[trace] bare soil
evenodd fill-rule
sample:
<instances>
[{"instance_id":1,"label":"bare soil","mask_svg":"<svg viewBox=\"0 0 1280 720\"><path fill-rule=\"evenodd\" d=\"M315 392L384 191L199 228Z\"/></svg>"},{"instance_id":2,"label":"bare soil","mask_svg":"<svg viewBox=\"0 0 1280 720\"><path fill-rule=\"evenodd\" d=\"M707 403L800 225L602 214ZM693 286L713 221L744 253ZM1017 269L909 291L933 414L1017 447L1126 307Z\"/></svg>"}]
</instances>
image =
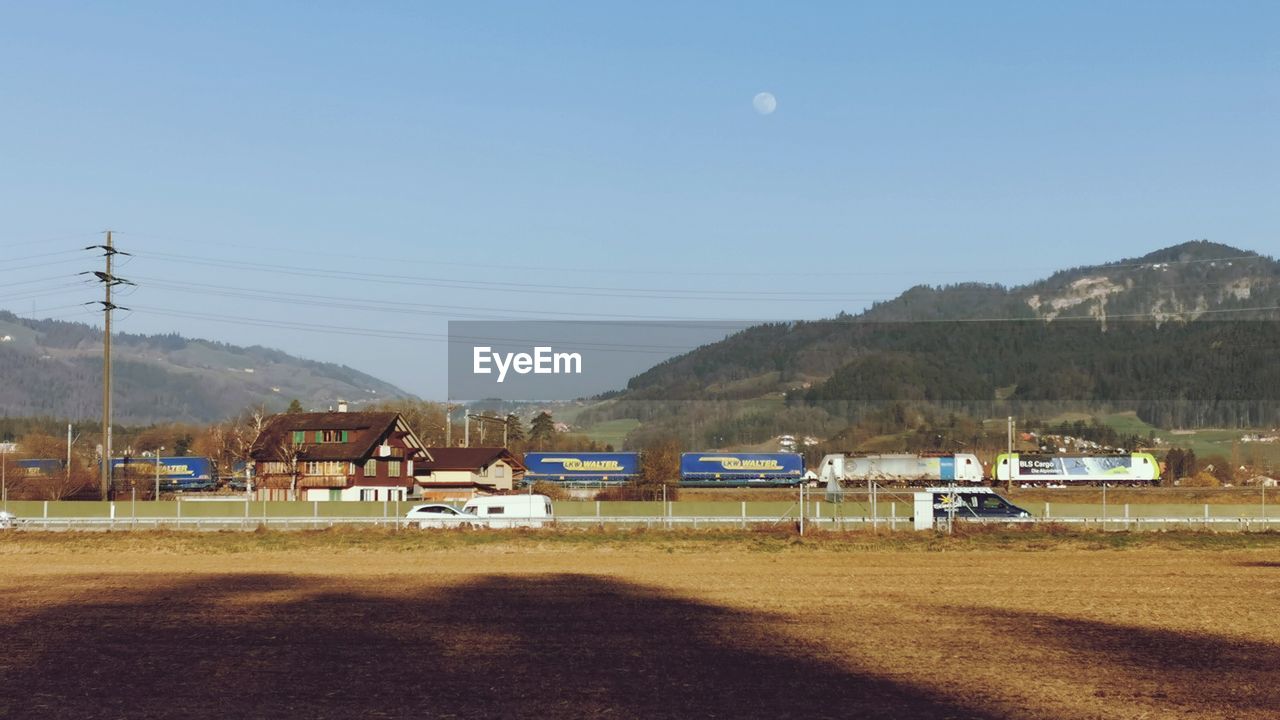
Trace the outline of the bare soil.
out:
<instances>
[{"instance_id":1,"label":"bare soil","mask_svg":"<svg viewBox=\"0 0 1280 720\"><path fill-rule=\"evenodd\" d=\"M1280 708L1280 543L1256 540L1151 542L1130 548L1094 541L888 544L873 537L811 543L782 538L661 536L653 534L597 541L526 534L514 537L468 537L455 533L134 534L55 537L9 533L0 542L0 717L81 718L621 717L988 718L1275 718Z\"/></svg>"}]
</instances>

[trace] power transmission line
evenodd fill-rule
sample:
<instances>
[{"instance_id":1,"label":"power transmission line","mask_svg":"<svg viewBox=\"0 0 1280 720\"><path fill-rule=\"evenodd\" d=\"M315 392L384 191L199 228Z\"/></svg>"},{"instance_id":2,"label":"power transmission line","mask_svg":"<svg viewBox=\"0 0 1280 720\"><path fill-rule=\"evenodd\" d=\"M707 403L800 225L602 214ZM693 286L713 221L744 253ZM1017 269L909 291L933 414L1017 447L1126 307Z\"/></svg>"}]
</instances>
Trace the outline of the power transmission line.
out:
<instances>
[{"instance_id":1,"label":"power transmission line","mask_svg":"<svg viewBox=\"0 0 1280 720\"><path fill-rule=\"evenodd\" d=\"M600 275L641 275L705 277L706 271L671 269L641 269L630 267L619 269L606 265L591 267L545 266L440 260L417 260L409 258L397 258L397 263L419 265L431 267L449 266L526 271L589 273ZM978 273L991 268L930 268L913 265L902 269L841 272L845 276L873 277L877 276L926 275L962 275ZM1252 253L1242 255L1153 262L1119 262L1096 265L1101 268L1130 268L1163 265L1189 265L1222 262L1273 260L1270 256ZM313 248L301 248L293 247L273 251L291 256L303 253L310 257L326 257L366 261L366 255L317 251ZM812 277L812 272L746 271L733 270L728 273L736 277ZM1022 271L1069 272L1076 268L1067 268L1023 265L1013 268ZM220 242L218 246L263 252L263 244L253 245ZM134 237L150 237L170 243L183 241L179 238L154 235L139 235L133 232ZM1001 264L1001 270L1009 270L1009 266Z\"/></svg>"},{"instance_id":2,"label":"power transmission line","mask_svg":"<svg viewBox=\"0 0 1280 720\"><path fill-rule=\"evenodd\" d=\"M139 280L145 281L148 286L180 292L301 305L445 317L469 317L494 320L495 316L474 313L521 314L544 318L550 315L594 319L603 318L636 321L672 321L710 323L732 322L723 318L701 318L585 312L551 311L409 302L261 290L185 282L177 283L138 275ZM450 312L431 312L425 308L436 308Z\"/></svg>"},{"instance_id":3,"label":"power transmission line","mask_svg":"<svg viewBox=\"0 0 1280 720\"><path fill-rule=\"evenodd\" d=\"M383 330L345 326L323 325L290 321L280 321L257 318L173 311L166 309L136 306L132 309L137 313L195 319L271 328L296 330L343 336L370 337L444 343L452 341L471 341L511 343L542 343L551 342L544 338L522 338L448 335L443 333L424 333L409 331ZM632 352L669 355L673 353L686 352L693 347L683 345L677 346L592 342L575 343L575 347L610 352Z\"/></svg>"},{"instance_id":4,"label":"power transmission line","mask_svg":"<svg viewBox=\"0 0 1280 720\"><path fill-rule=\"evenodd\" d=\"M491 292L508 292L601 297L629 297L649 299L677 299L684 300L719 299L734 301L763 298L773 302L816 302L836 299L855 300L865 299L855 294L817 293L810 291L783 291L752 289L746 290L658 289L576 285L552 285L489 281L475 281L452 278L416 278L412 276L334 270L274 264L228 261L219 259L161 253L151 253L138 256L169 262L309 277L467 290L483 290Z\"/></svg>"},{"instance_id":5,"label":"power transmission line","mask_svg":"<svg viewBox=\"0 0 1280 720\"><path fill-rule=\"evenodd\" d=\"M101 303L104 312L103 353L103 406L102 427L103 445L100 487L102 501L110 501L112 492L111 471L112 439L111 434L111 409L112 389L111 354L112 312L117 309L123 309L112 302L112 288L121 285L133 285L130 281L113 275L113 263L115 256L120 254L129 255L114 248L113 231L107 230L105 244L86 246L85 250L102 249L105 260L105 271L88 271L81 273L95 276L103 284L105 299Z\"/></svg>"}]
</instances>

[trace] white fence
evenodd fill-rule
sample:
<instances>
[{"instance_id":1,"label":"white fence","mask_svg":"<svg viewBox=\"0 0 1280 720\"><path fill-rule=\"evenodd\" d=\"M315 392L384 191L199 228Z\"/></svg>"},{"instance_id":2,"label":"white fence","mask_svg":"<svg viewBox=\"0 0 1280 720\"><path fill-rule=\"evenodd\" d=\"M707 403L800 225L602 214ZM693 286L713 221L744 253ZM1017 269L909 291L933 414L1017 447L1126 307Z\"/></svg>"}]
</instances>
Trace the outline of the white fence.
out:
<instances>
[{"instance_id":1,"label":"white fence","mask_svg":"<svg viewBox=\"0 0 1280 720\"><path fill-rule=\"evenodd\" d=\"M25 518L14 521L13 529L25 531L125 531L129 530L248 531L262 527L281 530L321 529L342 526L377 528L416 528L418 521L399 517L130 517L112 518ZM563 516L552 520L534 519L527 521L547 527L574 528L646 528L650 529L777 528L798 529L802 532L861 530L911 531L913 526L908 517L800 517L790 514L779 517L709 516ZM1182 529L1247 532L1280 530L1280 517L1039 517L995 520L957 519L957 524L1062 525L1080 529L1107 531L1137 531ZM483 526L483 519L465 521L469 527ZM506 517L503 523L522 522L522 518ZM938 529L945 529L945 521L939 519Z\"/></svg>"}]
</instances>

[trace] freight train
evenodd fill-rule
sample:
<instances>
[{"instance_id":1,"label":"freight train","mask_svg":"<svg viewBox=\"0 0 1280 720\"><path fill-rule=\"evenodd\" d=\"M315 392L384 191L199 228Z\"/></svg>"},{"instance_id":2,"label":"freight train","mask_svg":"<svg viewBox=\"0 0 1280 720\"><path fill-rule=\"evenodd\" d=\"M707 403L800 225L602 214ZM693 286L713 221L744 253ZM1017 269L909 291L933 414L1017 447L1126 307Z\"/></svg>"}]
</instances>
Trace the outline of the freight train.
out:
<instances>
[{"instance_id":1,"label":"freight train","mask_svg":"<svg viewBox=\"0 0 1280 720\"><path fill-rule=\"evenodd\" d=\"M54 476L65 472L65 460L57 459L22 459L13 462L18 469L19 476L31 478L42 478Z\"/></svg>"},{"instance_id":2,"label":"freight train","mask_svg":"<svg viewBox=\"0 0 1280 720\"><path fill-rule=\"evenodd\" d=\"M639 453L633 452L528 452L523 455L526 469L525 482L547 481L572 484L612 485L629 482L638 476L640 467Z\"/></svg>"},{"instance_id":3,"label":"freight train","mask_svg":"<svg viewBox=\"0 0 1280 720\"><path fill-rule=\"evenodd\" d=\"M731 453L707 451L681 454L680 485L687 487L755 487L796 485L805 479L804 457L797 453ZM600 485L614 485L627 483L638 477L640 470L640 452L527 452L524 456L526 482L548 481L567 484Z\"/></svg>"},{"instance_id":4,"label":"freight train","mask_svg":"<svg viewBox=\"0 0 1280 720\"><path fill-rule=\"evenodd\" d=\"M825 455L816 468L809 472L800 453L742 453L706 451L681 454L679 484L684 487L789 487L812 481L829 488L865 486L868 481L881 485L926 486L948 483L975 486L988 481L1007 481L1010 455L999 454L989 475L977 455L972 453L838 453ZM1064 455L1015 455L1017 467L1012 481L1027 485L1111 484L1147 484L1160 478L1160 465L1150 453L1104 456ZM525 454L526 482L546 481L596 486L626 484L639 476L640 452L530 452Z\"/></svg>"},{"instance_id":5,"label":"freight train","mask_svg":"<svg viewBox=\"0 0 1280 720\"><path fill-rule=\"evenodd\" d=\"M735 487L794 486L805 478L804 456L796 453L746 453L695 452L682 454L680 484L686 487Z\"/></svg>"},{"instance_id":6,"label":"freight train","mask_svg":"<svg viewBox=\"0 0 1280 720\"><path fill-rule=\"evenodd\" d=\"M112 476L117 483L132 480L139 483L159 481L161 492L214 490L217 484L217 477L213 471L213 462L209 457L159 457L159 468L154 458L113 458L111 462ZM32 479L50 478L65 472L65 461L60 459L26 459L14 461L22 475Z\"/></svg>"},{"instance_id":7,"label":"freight train","mask_svg":"<svg viewBox=\"0 0 1280 720\"><path fill-rule=\"evenodd\" d=\"M1025 486L1097 484L1134 485L1152 484L1160 478L1161 468L1153 454L1137 452L1127 454L1105 455L998 454L992 469L993 480L1015 482Z\"/></svg>"},{"instance_id":8,"label":"freight train","mask_svg":"<svg viewBox=\"0 0 1280 720\"><path fill-rule=\"evenodd\" d=\"M217 480L212 461L206 457L181 456L183 457L160 457L158 461L154 458L113 458L111 462L112 475L117 481L126 480L133 480L144 483L149 480L159 483L159 489L163 492L181 491L185 492L211 490L216 488Z\"/></svg>"}]
</instances>

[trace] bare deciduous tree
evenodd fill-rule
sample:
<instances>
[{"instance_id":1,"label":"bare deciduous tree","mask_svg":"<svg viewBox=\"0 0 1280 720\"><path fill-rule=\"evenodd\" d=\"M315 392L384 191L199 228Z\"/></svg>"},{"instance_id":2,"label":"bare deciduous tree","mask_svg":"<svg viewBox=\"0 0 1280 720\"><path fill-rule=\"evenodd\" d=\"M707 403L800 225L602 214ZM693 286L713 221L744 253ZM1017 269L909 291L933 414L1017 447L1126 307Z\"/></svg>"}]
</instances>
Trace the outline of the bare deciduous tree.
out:
<instances>
[{"instance_id":1,"label":"bare deciduous tree","mask_svg":"<svg viewBox=\"0 0 1280 720\"><path fill-rule=\"evenodd\" d=\"M289 491L289 500L297 500L297 485L301 477L302 462L308 447L304 444L295 443L291 437L286 436L267 448L267 452L272 462L282 464L284 473L266 475L262 479L266 487L279 489L286 486Z\"/></svg>"}]
</instances>

